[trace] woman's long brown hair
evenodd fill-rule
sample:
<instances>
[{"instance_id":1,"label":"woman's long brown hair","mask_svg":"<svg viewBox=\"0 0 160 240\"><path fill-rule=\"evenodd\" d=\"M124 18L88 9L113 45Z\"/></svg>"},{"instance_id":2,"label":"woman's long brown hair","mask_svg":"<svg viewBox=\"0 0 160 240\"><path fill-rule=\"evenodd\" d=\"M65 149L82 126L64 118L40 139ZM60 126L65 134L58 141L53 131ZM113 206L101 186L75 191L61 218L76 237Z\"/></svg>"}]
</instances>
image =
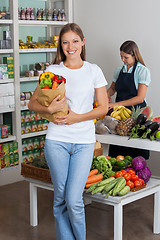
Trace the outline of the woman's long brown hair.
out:
<instances>
[{"instance_id":1,"label":"woman's long brown hair","mask_svg":"<svg viewBox=\"0 0 160 240\"><path fill-rule=\"evenodd\" d=\"M131 55L135 57L136 61L139 62L145 66L143 59L140 53L139 49L137 45L134 41L128 40L129 41L125 41L120 47L120 51L124 51L123 52Z\"/></svg>"},{"instance_id":2,"label":"woman's long brown hair","mask_svg":"<svg viewBox=\"0 0 160 240\"><path fill-rule=\"evenodd\" d=\"M63 51L61 42L62 40L62 36L66 33L70 31L71 31L77 34L81 39L83 42L84 37L83 33L81 29L77 24L73 23L69 23L65 25L64 26L61 30L59 36L57 51L55 58L52 63L53 64L60 64L60 62L65 61L66 57ZM85 46L86 45L82 46L82 50L81 55L82 60L85 61L86 59L86 53Z\"/></svg>"}]
</instances>

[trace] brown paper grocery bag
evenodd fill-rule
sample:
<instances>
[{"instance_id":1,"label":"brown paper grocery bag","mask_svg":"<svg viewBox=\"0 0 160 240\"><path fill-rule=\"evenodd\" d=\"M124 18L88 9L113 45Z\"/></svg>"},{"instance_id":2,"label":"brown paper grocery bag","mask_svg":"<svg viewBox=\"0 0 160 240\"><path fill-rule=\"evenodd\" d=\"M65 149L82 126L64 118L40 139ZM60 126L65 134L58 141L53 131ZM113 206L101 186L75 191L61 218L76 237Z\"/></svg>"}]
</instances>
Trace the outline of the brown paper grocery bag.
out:
<instances>
[{"instance_id":1,"label":"brown paper grocery bag","mask_svg":"<svg viewBox=\"0 0 160 240\"><path fill-rule=\"evenodd\" d=\"M64 97L65 93L65 85L63 81L58 87L59 88L53 89L41 89L38 82L37 91L37 99L40 104L44 106L49 106L53 99L59 95L61 95L60 100ZM39 114L42 118L47 119L49 121L54 122L56 118L56 116L63 116L67 114L68 112L68 108L67 101L63 110L63 111L58 112L51 114L45 113L47 114Z\"/></svg>"}]
</instances>

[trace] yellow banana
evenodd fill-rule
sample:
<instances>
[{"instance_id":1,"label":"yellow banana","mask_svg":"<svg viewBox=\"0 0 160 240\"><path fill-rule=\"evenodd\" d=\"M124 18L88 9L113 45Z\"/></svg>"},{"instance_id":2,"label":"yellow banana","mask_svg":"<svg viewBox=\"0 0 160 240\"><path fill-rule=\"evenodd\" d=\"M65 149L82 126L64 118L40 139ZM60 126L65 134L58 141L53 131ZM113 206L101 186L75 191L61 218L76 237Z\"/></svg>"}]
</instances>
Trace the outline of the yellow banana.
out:
<instances>
[{"instance_id":1,"label":"yellow banana","mask_svg":"<svg viewBox=\"0 0 160 240\"><path fill-rule=\"evenodd\" d=\"M130 116L130 114L125 110L127 109L123 109L123 112L126 118L129 118Z\"/></svg>"},{"instance_id":2,"label":"yellow banana","mask_svg":"<svg viewBox=\"0 0 160 240\"><path fill-rule=\"evenodd\" d=\"M122 120L120 115L119 115L115 117L115 119L120 120Z\"/></svg>"},{"instance_id":3,"label":"yellow banana","mask_svg":"<svg viewBox=\"0 0 160 240\"><path fill-rule=\"evenodd\" d=\"M112 117L113 117L113 116L116 111L114 111L109 115Z\"/></svg>"},{"instance_id":4,"label":"yellow banana","mask_svg":"<svg viewBox=\"0 0 160 240\"><path fill-rule=\"evenodd\" d=\"M126 108L125 109L128 113L129 114L130 114L131 116L132 112L130 109Z\"/></svg>"},{"instance_id":5,"label":"yellow banana","mask_svg":"<svg viewBox=\"0 0 160 240\"><path fill-rule=\"evenodd\" d=\"M118 106L114 106L113 109L114 111L117 110Z\"/></svg>"},{"instance_id":6,"label":"yellow banana","mask_svg":"<svg viewBox=\"0 0 160 240\"><path fill-rule=\"evenodd\" d=\"M119 106L118 106L116 110L120 110L126 107L123 106L121 105Z\"/></svg>"},{"instance_id":7,"label":"yellow banana","mask_svg":"<svg viewBox=\"0 0 160 240\"><path fill-rule=\"evenodd\" d=\"M122 119L125 119L126 117L123 112L123 110L121 110L120 115Z\"/></svg>"},{"instance_id":8,"label":"yellow banana","mask_svg":"<svg viewBox=\"0 0 160 240\"><path fill-rule=\"evenodd\" d=\"M114 113L112 117L114 118L119 115L120 115L121 110L117 111L114 111Z\"/></svg>"}]
</instances>

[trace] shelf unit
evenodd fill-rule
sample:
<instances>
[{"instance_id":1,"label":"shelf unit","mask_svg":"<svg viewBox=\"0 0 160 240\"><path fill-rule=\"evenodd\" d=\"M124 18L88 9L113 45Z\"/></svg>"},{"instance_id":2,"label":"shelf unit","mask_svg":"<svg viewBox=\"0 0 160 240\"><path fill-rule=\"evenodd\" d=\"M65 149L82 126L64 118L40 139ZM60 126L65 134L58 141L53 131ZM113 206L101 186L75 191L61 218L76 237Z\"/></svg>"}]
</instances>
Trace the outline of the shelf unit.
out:
<instances>
[{"instance_id":1,"label":"shelf unit","mask_svg":"<svg viewBox=\"0 0 160 240\"><path fill-rule=\"evenodd\" d=\"M21 77L20 68L21 59L20 58L23 54L28 55L34 56L34 54L38 54L39 57L41 53L42 54L46 54L46 58L47 62L51 62L56 52L56 48L49 48L27 49L19 49L19 43L21 27L37 28L41 31L40 27L45 28L45 36L48 40L50 36L54 36L55 29L59 29L68 22L72 22L73 18L72 12L73 6L73 0L48 0L38 1L34 0L29 2L36 5L38 9L38 5L44 2L45 8L49 8L53 9L54 4L58 3L62 4L65 10L67 21L48 21L26 20L18 20L18 7L21 7L20 4L26 4L26 2L22 0L8 0L8 2L11 14L11 19L0 20L0 27L2 26L6 27L7 25L11 31L12 35L12 44L11 49L0 49L0 56L7 55L13 56L14 62L14 79L9 79L2 81L0 79L0 84L5 82L6 83L10 82L14 83L15 91L15 108L6 109L6 108L0 109L0 120L2 124L3 114L6 113L12 113L12 124L13 134L11 137L4 139L0 139L0 143L3 143L13 141L17 141L19 150L19 166L2 169L0 171L0 186L23 180L23 178L20 173L20 165L22 161L22 139L44 135L46 134L46 131L35 132L33 133L21 135L21 111L26 109L21 108L20 103L20 98L21 84L26 84L28 85L38 81L38 77ZM33 7L25 5L28 7Z\"/></svg>"}]
</instances>

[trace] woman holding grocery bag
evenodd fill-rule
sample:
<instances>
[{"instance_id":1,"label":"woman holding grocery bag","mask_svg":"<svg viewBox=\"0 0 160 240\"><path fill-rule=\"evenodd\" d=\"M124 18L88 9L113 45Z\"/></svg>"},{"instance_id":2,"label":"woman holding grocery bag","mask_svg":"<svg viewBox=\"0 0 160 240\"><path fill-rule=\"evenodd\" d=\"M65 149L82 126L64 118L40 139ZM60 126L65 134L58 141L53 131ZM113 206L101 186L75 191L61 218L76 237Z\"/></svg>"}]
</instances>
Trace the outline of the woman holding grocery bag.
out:
<instances>
[{"instance_id":1,"label":"woman holding grocery bag","mask_svg":"<svg viewBox=\"0 0 160 240\"><path fill-rule=\"evenodd\" d=\"M123 43L120 47L120 53L121 59L124 64L123 66L116 69L114 73L114 77L111 85L107 91L109 99L109 109L113 108L113 107L121 105L131 109L133 105L136 109L138 107L142 108L146 106L146 102L145 99L148 86L151 80L150 73L149 69L145 66L144 62L137 45L134 41L128 40ZM109 155L115 157L120 154L123 155L130 155L133 157L141 155L147 159L149 158L149 151L147 150L137 149L125 147L111 145L109 151ZM116 101L112 102L111 96L113 96L116 92Z\"/></svg>"},{"instance_id":2,"label":"woman holding grocery bag","mask_svg":"<svg viewBox=\"0 0 160 240\"><path fill-rule=\"evenodd\" d=\"M74 23L68 23L60 31L57 53L52 65L48 67L47 72L51 72L55 74L63 76L66 80L65 88L66 90L65 97L59 101L59 96L56 97L48 107L40 105L37 99L37 91L36 89L29 103L29 109L39 113L53 113L63 110L65 101L67 101L69 111L67 115L61 116L57 116L54 122L50 122L48 127L45 144L45 155L50 171L54 188L54 204L53 209L55 220L56 238L63 240L69 239L86 240L85 214L83 200L83 193L85 185L90 169L92 163L95 139L95 129L93 119L97 118L107 113L108 109L108 99L106 89L107 82L101 70L96 64L92 64L86 61L85 50L85 39L82 31L78 25ZM98 107L93 109L94 94L98 102Z\"/></svg>"}]
</instances>

